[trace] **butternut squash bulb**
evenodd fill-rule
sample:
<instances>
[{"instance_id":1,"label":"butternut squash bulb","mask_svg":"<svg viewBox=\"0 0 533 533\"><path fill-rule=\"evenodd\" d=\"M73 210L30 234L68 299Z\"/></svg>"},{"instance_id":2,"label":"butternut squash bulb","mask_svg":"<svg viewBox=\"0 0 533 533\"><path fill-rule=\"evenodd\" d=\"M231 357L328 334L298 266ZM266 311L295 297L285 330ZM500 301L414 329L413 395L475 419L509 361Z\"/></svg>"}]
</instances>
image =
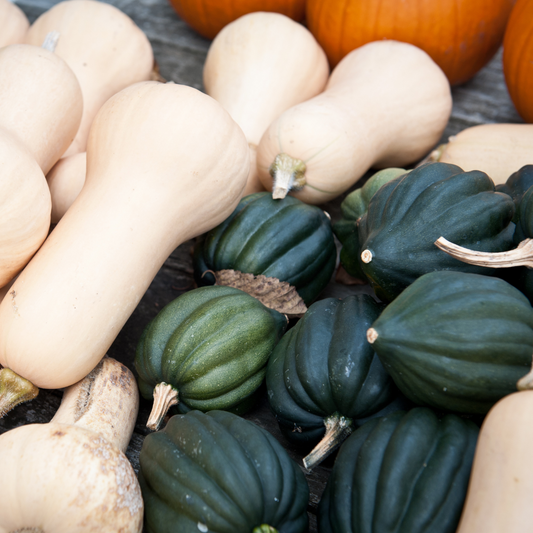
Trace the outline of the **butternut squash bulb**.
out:
<instances>
[{"instance_id":1,"label":"butternut squash bulb","mask_svg":"<svg viewBox=\"0 0 533 533\"><path fill-rule=\"evenodd\" d=\"M79 81L83 97L84 107L80 126L75 138L64 156L85 151L90 127L97 112L107 99L124 88L134 83L150 79L154 61L151 45L143 31L121 10L107 3L94 0L66 0L55 5L45 12L32 23L26 35L25 43L39 45L50 31L57 31L60 35L55 51L70 67Z\"/></svg>"},{"instance_id":2,"label":"butternut squash bulb","mask_svg":"<svg viewBox=\"0 0 533 533\"><path fill-rule=\"evenodd\" d=\"M256 12L243 16L226 26L216 37L210 46L204 66L203 75L204 86L207 93L221 103L243 130L249 142L252 158L247 186L244 195L264 190L257 174L256 161L256 150L262 135L273 120L285 110L318 94L324 89L329 75L329 66L324 52L309 31L302 25L279 13Z\"/></svg>"},{"instance_id":3,"label":"butternut squash bulb","mask_svg":"<svg viewBox=\"0 0 533 533\"><path fill-rule=\"evenodd\" d=\"M83 377L100 361L137 305L165 260L178 245L210 229L228 217L239 201L249 170L249 149L242 130L216 101L198 90L183 85L147 81L132 85L109 99L99 112L91 128L87 152L87 177L81 193L19 276L0 306L0 363L37 387L60 388L70 385Z\"/></svg>"},{"instance_id":4,"label":"butternut squash bulb","mask_svg":"<svg viewBox=\"0 0 533 533\"><path fill-rule=\"evenodd\" d=\"M415 46L395 41L377 41L350 52L334 69L323 92L313 98L290 108L273 121L263 135L257 150L257 166L260 179L267 191L272 189L274 198L280 198L289 192L306 203L319 204L337 197L348 189L371 168L404 167L422 158L439 140L450 116L452 102L449 84L443 72L427 54Z\"/></svg>"},{"instance_id":5,"label":"butternut squash bulb","mask_svg":"<svg viewBox=\"0 0 533 533\"><path fill-rule=\"evenodd\" d=\"M0 48L12 44L20 43L24 42L24 38L29 26L29 21L22 9L10 0L0 0Z\"/></svg>"},{"instance_id":6,"label":"butternut squash bulb","mask_svg":"<svg viewBox=\"0 0 533 533\"><path fill-rule=\"evenodd\" d=\"M80 124L84 102L78 80L65 61L53 52L40 46L44 41L45 35L38 45L22 44L13 44L0 49L0 126L6 129L26 145L45 175L65 152L74 138Z\"/></svg>"},{"instance_id":7,"label":"butternut squash bulb","mask_svg":"<svg viewBox=\"0 0 533 533\"><path fill-rule=\"evenodd\" d=\"M336 65L347 53L367 43L384 39L390 39L410 43L426 51L445 73L452 85L463 83L474 76L495 54L502 42L507 21L515 0L401 0L308 0L306 6L307 23L310 30L324 49L332 66Z\"/></svg>"},{"instance_id":8,"label":"butternut squash bulb","mask_svg":"<svg viewBox=\"0 0 533 533\"><path fill-rule=\"evenodd\" d=\"M141 491L134 471L124 452L131 437L138 409L138 391L131 371L114 359L106 357L88 376L65 391L61 405L50 423L24 425L0 434L0 478L0 533L26 532L89 533L100 531L108 533L141 533L144 507Z\"/></svg>"},{"instance_id":9,"label":"butternut squash bulb","mask_svg":"<svg viewBox=\"0 0 533 533\"><path fill-rule=\"evenodd\" d=\"M170 4L181 18L199 34L208 39L213 39L221 29L233 21L246 14L259 11L276 12L287 16L296 21L303 21L305 12L306 0L238 0L230 2L217 0L169 0Z\"/></svg>"},{"instance_id":10,"label":"butternut squash bulb","mask_svg":"<svg viewBox=\"0 0 533 533\"><path fill-rule=\"evenodd\" d=\"M0 287L4 287L24 267L46 238L50 227L51 205L51 198L45 177L41 169L27 148L0 126L0 160L2 164L2 170L0 174Z\"/></svg>"},{"instance_id":11,"label":"butternut squash bulb","mask_svg":"<svg viewBox=\"0 0 533 533\"><path fill-rule=\"evenodd\" d=\"M531 96L533 85L533 3L529 0L517 0L509 18L504 37L503 48L503 68L506 84L511 98L518 112L526 122L533 123L533 100Z\"/></svg>"}]
</instances>

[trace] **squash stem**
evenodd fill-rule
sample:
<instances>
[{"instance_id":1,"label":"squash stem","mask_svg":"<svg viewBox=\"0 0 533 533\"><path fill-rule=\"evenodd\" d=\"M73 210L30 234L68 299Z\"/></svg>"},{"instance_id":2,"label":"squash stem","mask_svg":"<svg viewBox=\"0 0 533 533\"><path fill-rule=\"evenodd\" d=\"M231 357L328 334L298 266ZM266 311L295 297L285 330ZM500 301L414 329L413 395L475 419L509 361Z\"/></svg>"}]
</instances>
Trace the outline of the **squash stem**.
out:
<instances>
[{"instance_id":1,"label":"squash stem","mask_svg":"<svg viewBox=\"0 0 533 533\"><path fill-rule=\"evenodd\" d=\"M0 371L0 418L1 418L19 404L33 399L38 395L39 389L29 381L23 378L8 368L2 368Z\"/></svg>"},{"instance_id":2,"label":"squash stem","mask_svg":"<svg viewBox=\"0 0 533 533\"><path fill-rule=\"evenodd\" d=\"M269 168L269 172L273 179L273 192L272 197L275 199L282 199L292 190L298 190L304 187L306 183L305 175L306 169L305 163L301 160L293 158L285 153L281 153L276 156L274 161Z\"/></svg>"},{"instance_id":3,"label":"squash stem","mask_svg":"<svg viewBox=\"0 0 533 533\"><path fill-rule=\"evenodd\" d=\"M443 237L441 237L434 242L436 246L451 256L463 262L474 265L492 268L507 268L519 266L525 266L533 269L533 239L525 239L514 249L509 251L494 253L490 253L470 250L452 243Z\"/></svg>"},{"instance_id":4,"label":"squash stem","mask_svg":"<svg viewBox=\"0 0 533 533\"><path fill-rule=\"evenodd\" d=\"M532 390L533 390L533 363L530 371L517 382L517 388L519 391Z\"/></svg>"},{"instance_id":5,"label":"squash stem","mask_svg":"<svg viewBox=\"0 0 533 533\"><path fill-rule=\"evenodd\" d=\"M263 524L253 529L252 533L278 533L278 532L275 528L271 526L266 524Z\"/></svg>"},{"instance_id":6,"label":"squash stem","mask_svg":"<svg viewBox=\"0 0 533 533\"><path fill-rule=\"evenodd\" d=\"M170 407L178 404L178 391L169 384L163 382L156 385L154 389L153 396L154 401L152 409L146 425L150 430L157 431L161 424Z\"/></svg>"},{"instance_id":7,"label":"squash stem","mask_svg":"<svg viewBox=\"0 0 533 533\"><path fill-rule=\"evenodd\" d=\"M42 46L41 44L41 48L45 49L51 52L55 52L55 49L60 36L59 32L55 31L50 31L52 32L47 33L44 40Z\"/></svg>"},{"instance_id":8,"label":"squash stem","mask_svg":"<svg viewBox=\"0 0 533 533\"><path fill-rule=\"evenodd\" d=\"M322 461L340 445L352 432L352 420L337 413L336 413L324 419L324 423L326 427L326 433L320 442L303 460L304 467L309 471L315 466Z\"/></svg>"}]
</instances>

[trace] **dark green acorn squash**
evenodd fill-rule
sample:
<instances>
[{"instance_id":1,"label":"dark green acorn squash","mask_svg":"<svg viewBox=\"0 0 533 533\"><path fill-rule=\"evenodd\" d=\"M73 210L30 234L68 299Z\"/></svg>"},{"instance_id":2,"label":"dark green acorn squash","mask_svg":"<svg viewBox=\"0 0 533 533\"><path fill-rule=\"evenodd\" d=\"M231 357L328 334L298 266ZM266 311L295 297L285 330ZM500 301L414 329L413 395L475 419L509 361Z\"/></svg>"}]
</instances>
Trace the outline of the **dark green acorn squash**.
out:
<instances>
[{"instance_id":1,"label":"dark green acorn squash","mask_svg":"<svg viewBox=\"0 0 533 533\"><path fill-rule=\"evenodd\" d=\"M533 308L525 296L513 286L499 278L461 272L441 271L422 275L388 305L369 330L367 336L383 364L403 393L416 404L452 411L484 415L499 398L516 391L516 382L527 373L532 364L533 332Z\"/></svg>"},{"instance_id":2,"label":"dark green acorn squash","mask_svg":"<svg viewBox=\"0 0 533 533\"><path fill-rule=\"evenodd\" d=\"M214 411L204 414L198 411L191 411L185 415L174 415L163 430L148 435L143 442L139 458L140 467L139 479L145 506L145 525L147 533L261 533L265 532L298 533L308 531L307 509L309 490L304 474L275 438L257 425L229 412Z\"/></svg>"},{"instance_id":3,"label":"dark green acorn squash","mask_svg":"<svg viewBox=\"0 0 533 533\"><path fill-rule=\"evenodd\" d=\"M406 287L423 274L437 270L455 270L492 275L492 269L469 265L451 257L433 244L441 235L453 243L472 249L483 251L504 251L514 247L513 238L514 226L511 222L514 214L514 201L507 194L495 192L494 182L484 173L479 171L466 172L454 165L436 162L423 165L378 190L371 200L366 213L360 219L358 233L361 250L360 266L379 298L384 301L391 301Z\"/></svg>"},{"instance_id":4,"label":"dark green acorn squash","mask_svg":"<svg viewBox=\"0 0 533 533\"><path fill-rule=\"evenodd\" d=\"M504 184L496 185L496 191L505 193L512 197L516 207L515 212L514 222L517 223L519 219L519 206L523 195L533 184L533 164L531 165L525 165L511 175ZM524 238L519 236L515 241L518 243Z\"/></svg>"},{"instance_id":5,"label":"dark green acorn squash","mask_svg":"<svg viewBox=\"0 0 533 533\"><path fill-rule=\"evenodd\" d=\"M220 286L211 286L190 290L166 305L145 328L138 343L134 361L141 395L148 400L157 395L173 394L178 399L177 410L182 413L194 408L203 411L214 409L223 409L241 413L247 410L255 400L254 394L263 381L269 356L287 327L287 320L284 315L266 307L255 298L235 288ZM156 412L159 399L156 399L149 427L157 427L168 408Z\"/></svg>"},{"instance_id":6,"label":"dark green acorn squash","mask_svg":"<svg viewBox=\"0 0 533 533\"><path fill-rule=\"evenodd\" d=\"M306 304L310 304L326 286L334 271L336 260L336 248L330 219L320 208L306 204L291 196L276 201L268 191L245 196L230 216L221 224L210 231L196 243L194 254L194 276L198 285L206 285L215 283L214 271L231 270L274 278L292 285Z\"/></svg>"},{"instance_id":7,"label":"dark green acorn squash","mask_svg":"<svg viewBox=\"0 0 533 533\"><path fill-rule=\"evenodd\" d=\"M341 446L318 508L319 533L455 533L464 503L479 430L475 424L450 413L440 420L431 409L420 407L406 412L397 411L387 416L371 420L355 431Z\"/></svg>"},{"instance_id":8,"label":"dark green acorn squash","mask_svg":"<svg viewBox=\"0 0 533 533\"><path fill-rule=\"evenodd\" d=\"M366 331L378 317L384 306L365 293L346 297L342 300L328 298L315 302L293 328L285 334L274 350L267 366L266 382L270 406L284 435L292 442L319 444L304 460L304 465L309 469L319 462L351 432L356 420L375 414L396 398L397 390L392 379L384 369L373 349L366 339Z\"/></svg>"},{"instance_id":9,"label":"dark green acorn squash","mask_svg":"<svg viewBox=\"0 0 533 533\"><path fill-rule=\"evenodd\" d=\"M406 169L396 168L386 168L375 173L367 180L363 186L349 193L341 203L341 219L333 225L333 230L342 245L340 256L340 262L348 274L356 278L364 280L365 277L359 266L359 256L361 251L359 245L357 223L358 219L367 211L368 204L373 196L382 185L406 173Z\"/></svg>"}]
</instances>

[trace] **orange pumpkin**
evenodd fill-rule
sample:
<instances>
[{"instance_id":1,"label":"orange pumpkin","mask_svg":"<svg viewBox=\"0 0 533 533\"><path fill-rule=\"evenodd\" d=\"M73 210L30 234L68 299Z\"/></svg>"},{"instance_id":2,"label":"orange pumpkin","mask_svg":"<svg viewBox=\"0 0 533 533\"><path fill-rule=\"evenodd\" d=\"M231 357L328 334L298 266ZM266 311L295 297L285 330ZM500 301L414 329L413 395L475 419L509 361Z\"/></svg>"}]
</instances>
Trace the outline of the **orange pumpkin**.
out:
<instances>
[{"instance_id":1,"label":"orange pumpkin","mask_svg":"<svg viewBox=\"0 0 533 533\"><path fill-rule=\"evenodd\" d=\"M518 0L510 15L504 38L503 61L503 67L505 79L510 96L518 112L526 122L533 123L533 0Z\"/></svg>"},{"instance_id":2,"label":"orange pumpkin","mask_svg":"<svg viewBox=\"0 0 533 533\"><path fill-rule=\"evenodd\" d=\"M212 40L222 28L231 22L244 15L253 12L261 11L281 13L296 21L303 21L305 12L305 0L238 0L230 2L225 2L218 0L169 0L171 5L182 19L201 35Z\"/></svg>"},{"instance_id":3,"label":"orange pumpkin","mask_svg":"<svg viewBox=\"0 0 533 533\"><path fill-rule=\"evenodd\" d=\"M441 68L453 86L462 83L473 77L495 54L502 42L508 17L516 0L319 0L307 0L306 13L308 27L326 53L332 68L350 51L369 42L384 39L391 39L406 42L422 48Z\"/></svg>"}]
</instances>

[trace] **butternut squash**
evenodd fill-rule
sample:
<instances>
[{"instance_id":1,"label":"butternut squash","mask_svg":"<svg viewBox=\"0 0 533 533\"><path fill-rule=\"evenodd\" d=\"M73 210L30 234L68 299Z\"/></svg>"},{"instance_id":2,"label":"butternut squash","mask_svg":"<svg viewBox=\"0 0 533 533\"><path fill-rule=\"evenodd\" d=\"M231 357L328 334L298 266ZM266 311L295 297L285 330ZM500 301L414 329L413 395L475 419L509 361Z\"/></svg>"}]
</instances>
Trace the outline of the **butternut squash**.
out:
<instances>
[{"instance_id":1,"label":"butternut squash","mask_svg":"<svg viewBox=\"0 0 533 533\"><path fill-rule=\"evenodd\" d=\"M65 155L71 155L85 150L90 126L98 110L109 97L131 84L150 79L154 61L152 47L145 34L127 15L117 8L107 3L94 0L66 0L55 5L35 20L27 32L25 42L36 45L40 44L50 31L58 31L60 36L55 52L68 64L78 79L82 90L84 105L81 123L75 138Z\"/></svg>"},{"instance_id":2,"label":"butternut squash","mask_svg":"<svg viewBox=\"0 0 533 533\"><path fill-rule=\"evenodd\" d=\"M280 198L289 192L306 203L320 204L337 197L353 185L369 168L404 167L420 159L432 149L440 138L449 118L452 103L449 83L442 71L427 54L415 46L395 41L380 41L367 44L347 54L332 72L324 92L284 112L268 127L258 146L257 161L260 180L268 190L273 189L273 198Z\"/></svg>"},{"instance_id":3,"label":"butternut squash","mask_svg":"<svg viewBox=\"0 0 533 533\"><path fill-rule=\"evenodd\" d=\"M533 434L533 390L522 390L504 397L491 408L482 425L477 446L466 500L457 533L519 533L530 530L533 517L531 502L533 497L533 458L530 445Z\"/></svg>"},{"instance_id":4,"label":"butternut squash","mask_svg":"<svg viewBox=\"0 0 533 533\"><path fill-rule=\"evenodd\" d=\"M47 174L46 178L50 192L52 203L52 207L51 220L52 224L57 224L64 214L80 193L85 182L87 157L85 152L80 152L75 154L61 158Z\"/></svg>"},{"instance_id":5,"label":"butternut squash","mask_svg":"<svg viewBox=\"0 0 533 533\"><path fill-rule=\"evenodd\" d=\"M206 92L221 103L243 130L250 145L251 155L250 173L244 195L264 190L257 174L256 161L256 150L262 135L273 120L285 110L318 94L324 89L329 75L329 68L326 55L310 32L302 25L279 13L255 12L241 17L224 27L211 43L204 66L203 79Z\"/></svg>"},{"instance_id":6,"label":"butternut squash","mask_svg":"<svg viewBox=\"0 0 533 533\"><path fill-rule=\"evenodd\" d=\"M464 171L480 170L488 174L496 184L502 184L506 182L510 175L524 165L533 163L533 124L509 124L499 123L497 124L484 124L467 128L449 138L448 142L437 147L429 156L429 160L455 164L461 167Z\"/></svg>"},{"instance_id":7,"label":"butternut squash","mask_svg":"<svg viewBox=\"0 0 533 533\"><path fill-rule=\"evenodd\" d=\"M0 172L0 287L5 286L26 264L41 245L47 236L50 227L51 207L51 198L45 177L41 169L27 148L7 131L0 127L0 160L2 164L2 172Z\"/></svg>"},{"instance_id":8,"label":"butternut squash","mask_svg":"<svg viewBox=\"0 0 533 533\"><path fill-rule=\"evenodd\" d=\"M24 425L0 434L0 479L0 533L26 532L83 533L100 531L122 533L141 533L144 507L140 489L134 470L124 453L131 437L138 409L138 392L134 376L129 369L114 359L106 357L86 378L66 389L59 409L49 423Z\"/></svg>"},{"instance_id":9,"label":"butternut squash","mask_svg":"<svg viewBox=\"0 0 533 533\"><path fill-rule=\"evenodd\" d=\"M11 44L15 44L24 42L24 38L29 26L29 21L22 9L11 1L9 0L0 0L0 48Z\"/></svg>"},{"instance_id":10,"label":"butternut squash","mask_svg":"<svg viewBox=\"0 0 533 533\"><path fill-rule=\"evenodd\" d=\"M91 128L87 151L87 177L81 193L19 276L0 305L0 363L37 387L60 388L68 386L85 376L102 358L135 308L165 260L179 244L207 231L228 217L239 201L249 170L249 149L242 130L214 99L193 88L172 83L150 81L135 84L114 95L100 110Z\"/></svg>"},{"instance_id":11,"label":"butternut squash","mask_svg":"<svg viewBox=\"0 0 533 533\"><path fill-rule=\"evenodd\" d=\"M83 102L80 86L76 77L67 64L53 52L40 46L25 44L13 44L0 49L0 125L26 145L45 174L65 152L75 136L82 116Z\"/></svg>"}]
</instances>

